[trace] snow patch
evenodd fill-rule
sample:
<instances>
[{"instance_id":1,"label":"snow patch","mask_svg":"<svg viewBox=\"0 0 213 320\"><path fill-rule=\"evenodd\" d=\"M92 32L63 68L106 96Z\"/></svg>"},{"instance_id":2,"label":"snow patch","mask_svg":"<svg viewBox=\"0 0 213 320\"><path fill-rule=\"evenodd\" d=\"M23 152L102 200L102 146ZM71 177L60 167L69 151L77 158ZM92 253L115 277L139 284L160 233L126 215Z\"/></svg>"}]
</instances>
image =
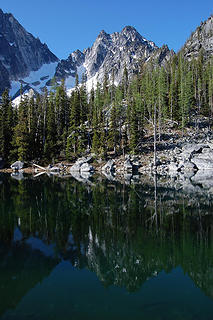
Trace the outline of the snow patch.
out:
<instances>
[{"instance_id":1,"label":"snow patch","mask_svg":"<svg viewBox=\"0 0 213 320\"><path fill-rule=\"evenodd\" d=\"M75 85L75 77L71 76L69 76L65 81L65 86L68 91L70 90L68 89L72 89Z\"/></svg>"},{"instance_id":2,"label":"snow patch","mask_svg":"<svg viewBox=\"0 0 213 320\"><path fill-rule=\"evenodd\" d=\"M42 88L45 87L47 81L49 78L49 80L53 78L55 73L58 62L54 62L49 64L44 64L39 70L35 71L31 71L29 75L23 79L22 79L24 83L29 84L30 86L38 92L41 92ZM11 86L10 94L12 97L16 94L18 90L20 90L21 85L20 81L12 81ZM38 82L40 82L39 84L38 86ZM22 85L24 86L26 84Z\"/></svg>"},{"instance_id":3,"label":"snow patch","mask_svg":"<svg viewBox=\"0 0 213 320\"><path fill-rule=\"evenodd\" d=\"M77 67L77 71L79 79L79 82L83 81L82 80L83 75L86 73L86 69L84 65L80 65L82 66Z\"/></svg>"},{"instance_id":4,"label":"snow patch","mask_svg":"<svg viewBox=\"0 0 213 320\"><path fill-rule=\"evenodd\" d=\"M30 72L30 75L22 80L28 83L32 83L37 81L43 77L48 75L50 79L51 78L54 76L58 62L53 62L55 63L45 64L44 64L39 70Z\"/></svg>"},{"instance_id":5,"label":"snow patch","mask_svg":"<svg viewBox=\"0 0 213 320\"><path fill-rule=\"evenodd\" d=\"M86 87L88 92L89 92L93 89L92 88L96 89L98 80L97 78L98 78L97 72L96 75L88 80L86 83Z\"/></svg>"},{"instance_id":6,"label":"snow patch","mask_svg":"<svg viewBox=\"0 0 213 320\"><path fill-rule=\"evenodd\" d=\"M16 107L20 104L22 98L23 99L27 97L30 99L30 97L31 99L34 93L33 89L31 89L25 93L21 96L21 95L16 98L12 101L13 106ZM17 91L21 88L19 87Z\"/></svg>"},{"instance_id":7,"label":"snow patch","mask_svg":"<svg viewBox=\"0 0 213 320\"><path fill-rule=\"evenodd\" d=\"M70 95L71 95L72 92L75 86L75 77L71 76L69 76L65 81L65 86L67 90L67 94ZM84 65L80 65L82 66L77 67L77 72L79 80L79 84L80 83L82 82L82 78L85 73L86 73L86 69Z\"/></svg>"}]
</instances>

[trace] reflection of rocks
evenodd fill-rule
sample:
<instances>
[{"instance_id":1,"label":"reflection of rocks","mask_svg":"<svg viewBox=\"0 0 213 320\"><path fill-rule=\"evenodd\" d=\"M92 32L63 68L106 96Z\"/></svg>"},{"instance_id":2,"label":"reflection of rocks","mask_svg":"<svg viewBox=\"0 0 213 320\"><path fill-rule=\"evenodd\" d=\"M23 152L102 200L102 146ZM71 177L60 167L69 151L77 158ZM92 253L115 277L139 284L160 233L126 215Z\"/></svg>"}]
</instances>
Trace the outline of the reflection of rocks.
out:
<instances>
[{"instance_id":1,"label":"reflection of rocks","mask_svg":"<svg viewBox=\"0 0 213 320\"><path fill-rule=\"evenodd\" d=\"M82 183L92 185L93 183L89 180L92 176L92 173L87 171L77 172L79 171L70 171L72 177L76 179L78 181Z\"/></svg>"},{"instance_id":2,"label":"reflection of rocks","mask_svg":"<svg viewBox=\"0 0 213 320\"><path fill-rule=\"evenodd\" d=\"M193 183L198 185L205 189L212 189L213 187L213 170L211 171L203 170L199 170L191 179ZM212 192L210 193L213 193L213 189Z\"/></svg>"},{"instance_id":3,"label":"reflection of rocks","mask_svg":"<svg viewBox=\"0 0 213 320\"><path fill-rule=\"evenodd\" d=\"M56 178L52 181L45 176L34 180L30 178L24 179L22 183L18 184L13 179L7 179L3 185L0 201L0 236L11 233L13 235L16 220L22 233L22 238L19 234L15 236L20 240L32 238L47 239L47 243L54 243L61 259L70 260L75 267L84 268L86 267L95 272L100 280L107 286L113 284L125 288L130 291L138 290L143 283L163 270L169 273L174 267L179 266L194 279L200 278L194 282L206 292L211 289L206 282L205 270L211 270L212 264L212 243L211 238L213 227L212 202L213 197L200 186L180 173L180 179L169 179L162 178L157 182L158 188L151 177L149 181L142 180L144 176L137 182L133 175L130 182L134 181L135 185L122 184L117 181L109 181L99 176L98 181L91 186L85 185L73 179L61 180ZM78 173L76 177L82 181L83 177ZM31 250L27 254L30 259ZM84 179L90 180L86 175ZM5 250L10 253L10 248ZM14 197L10 196L14 191ZM36 251L36 255L42 255Z\"/></svg>"},{"instance_id":4,"label":"reflection of rocks","mask_svg":"<svg viewBox=\"0 0 213 320\"><path fill-rule=\"evenodd\" d=\"M16 180L20 181L24 179L23 173L18 171L14 171L16 172L11 173L11 177Z\"/></svg>"},{"instance_id":5,"label":"reflection of rocks","mask_svg":"<svg viewBox=\"0 0 213 320\"><path fill-rule=\"evenodd\" d=\"M115 176L112 172L102 171L102 174L110 181L116 181L117 180Z\"/></svg>"},{"instance_id":6,"label":"reflection of rocks","mask_svg":"<svg viewBox=\"0 0 213 320\"><path fill-rule=\"evenodd\" d=\"M126 159L128 160L125 160L123 165L125 173L126 172L132 172L133 170L133 165L130 159Z\"/></svg>"},{"instance_id":7,"label":"reflection of rocks","mask_svg":"<svg viewBox=\"0 0 213 320\"><path fill-rule=\"evenodd\" d=\"M199 171L200 170L212 170L213 172L213 150L212 150L208 148L203 148L202 151L202 153L196 154L193 156L191 161L195 164Z\"/></svg>"}]
</instances>

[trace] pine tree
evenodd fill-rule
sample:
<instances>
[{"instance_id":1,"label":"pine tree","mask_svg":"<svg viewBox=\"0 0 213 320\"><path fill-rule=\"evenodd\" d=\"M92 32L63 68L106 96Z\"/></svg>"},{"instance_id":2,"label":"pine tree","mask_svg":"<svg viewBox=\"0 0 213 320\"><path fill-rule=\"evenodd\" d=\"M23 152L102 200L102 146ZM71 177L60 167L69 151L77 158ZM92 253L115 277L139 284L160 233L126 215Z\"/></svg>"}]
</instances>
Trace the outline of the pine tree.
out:
<instances>
[{"instance_id":1,"label":"pine tree","mask_svg":"<svg viewBox=\"0 0 213 320\"><path fill-rule=\"evenodd\" d=\"M54 94L52 91L49 98L49 102L47 107L46 120L46 138L44 148L44 155L47 160L51 160L56 155L57 149L57 144L56 146L57 140L57 127L55 119L55 113L54 98Z\"/></svg>"},{"instance_id":2,"label":"pine tree","mask_svg":"<svg viewBox=\"0 0 213 320\"><path fill-rule=\"evenodd\" d=\"M11 151L11 158L17 161L16 157L18 157L18 160L25 161L30 160L30 147L29 140L28 119L28 99L26 96L23 100L22 98L18 108L18 120L16 125L14 129L13 140L12 142L13 148Z\"/></svg>"},{"instance_id":3,"label":"pine tree","mask_svg":"<svg viewBox=\"0 0 213 320\"><path fill-rule=\"evenodd\" d=\"M118 128L118 120L117 107L115 102L114 102L111 109L110 118L109 128L108 141L108 145L109 149L113 149L114 153L116 153L116 149L118 141L118 133L119 135Z\"/></svg>"},{"instance_id":4,"label":"pine tree","mask_svg":"<svg viewBox=\"0 0 213 320\"><path fill-rule=\"evenodd\" d=\"M158 74L157 81L157 92L158 110L158 132L159 142L161 139L161 134L162 126L164 119L168 116L167 105L167 89L166 76L165 69L162 67L156 70Z\"/></svg>"},{"instance_id":5,"label":"pine tree","mask_svg":"<svg viewBox=\"0 0 213 320\"><path fill-rule=\"evenodd\" d=\"M12 132L14 124L14 119L12 105L10 100L9 97L8 91L7 90L3 92L2 97L2 101L0 107L0 156L6 161L8 161L9 156L11 148L12 134L14 132Z\"/></svg>"}]
</instances>

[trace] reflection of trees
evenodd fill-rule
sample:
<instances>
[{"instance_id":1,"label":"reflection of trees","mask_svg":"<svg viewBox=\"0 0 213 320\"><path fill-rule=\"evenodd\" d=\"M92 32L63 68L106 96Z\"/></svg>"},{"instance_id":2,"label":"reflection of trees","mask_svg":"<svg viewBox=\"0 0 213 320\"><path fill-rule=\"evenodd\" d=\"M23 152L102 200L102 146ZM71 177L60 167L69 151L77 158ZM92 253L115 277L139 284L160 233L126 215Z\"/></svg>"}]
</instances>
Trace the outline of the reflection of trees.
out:
<instances>
[{"instance_id":1,"label":"reflection of trees","mask_svg":"<svg viewBox=\"0 0 213 320\"><path fill-rule=\"evenodd\" d=\"M86 267L95 272L105 286L113 284L124 287L131 291L137 290L149 277L153 277L163 270L168 272L173 268L180 265L185 272L189 274L197 286L201 287L208 295L212 296L213 286L211 272L213 264L213 248L211 243L213 222L211 211L212 202L209 196L196 197L188 196L171 188L157 188L156 182L152 185L139 185L127 186L115 182L103 181L90 186L86 186L71 179L66 181L55 178L53 182L49 177L43 177L36 180L30 178L21 181L5 180L1 187L0 198L0 238L10 246L13 242L13 229L18 224L23 236L22 242L30 236L38 237L47 243L54 242L58 251L58 256L68 259L77 267L81 268Z\"/></svg>"}]
</instances>

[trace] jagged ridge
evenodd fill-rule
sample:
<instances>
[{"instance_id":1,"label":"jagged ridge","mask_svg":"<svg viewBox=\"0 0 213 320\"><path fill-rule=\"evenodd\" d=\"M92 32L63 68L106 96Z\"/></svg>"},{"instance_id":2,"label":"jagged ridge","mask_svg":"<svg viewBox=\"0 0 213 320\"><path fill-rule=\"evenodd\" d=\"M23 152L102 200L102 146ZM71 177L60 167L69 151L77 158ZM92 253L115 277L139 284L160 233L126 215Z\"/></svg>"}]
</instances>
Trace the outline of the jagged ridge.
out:
<instances>
[{"instance_id":1,"label":"jagged ridge","mask_svg":"<svg viewBox=\"0 0 213 320\"><path fill-rule=\"evenodd\" d=\"M89 90L99 82L102 83L104 79L104 75L106 72L112 82L113 73L114 75L114 83L117 84L121 82L125 66L126 67L130 76L135 73L138 73L141 63L147 61L152 57L156 56L158 63L163 64L171 53L167 46L164 46L162 50L157 47L153 42L146 39L140 35L134 27L126 26L120 33L116 32L112 34L107 34L103 29L100 33L91 48L86 49L82 52L78 50L72 53L66 60L62 60L58 65L56 72L56 78L60 80L64 78L68 87L74 86L74 79L77 72L81 78L82 73L85 73L87 81L87 87Z\"/></svg>"},{"instance_id":2,"label":"jagged ridge","mask_svg":"<svg viewBox=\"0 0 213 320\"><path fill-rule=\"evenodd\" d=\"M0 8L0 94L6 87L10 87L11 80L18 80L27 76L28 76L31 71L35 71L39 69L42 65L58 61L58 59L48 48L46 44L42 44L39 39L34 38L32 34L28 33L19 23L12 14L4 13Z\"/></svg>"}]
</instances>

